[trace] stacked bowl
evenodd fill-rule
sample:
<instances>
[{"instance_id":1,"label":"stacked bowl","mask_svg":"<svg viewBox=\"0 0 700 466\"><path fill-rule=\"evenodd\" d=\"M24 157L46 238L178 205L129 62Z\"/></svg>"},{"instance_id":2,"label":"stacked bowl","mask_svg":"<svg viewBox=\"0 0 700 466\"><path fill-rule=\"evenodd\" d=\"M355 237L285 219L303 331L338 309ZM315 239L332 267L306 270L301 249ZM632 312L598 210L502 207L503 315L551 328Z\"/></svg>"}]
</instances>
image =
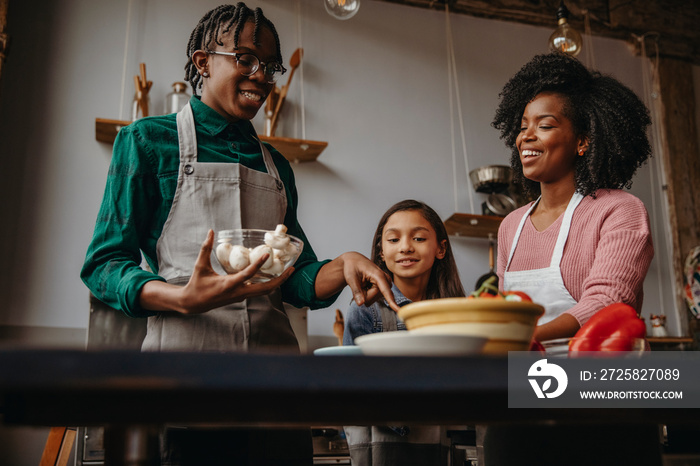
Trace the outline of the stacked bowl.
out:
<instances>
[{"instance_id":1,"label":"stacked bowl","mask_svg":"<svg viewBox=\"0 0 700 466\"><path fill-rule=\"evenodd\" d=\"M482 354L503 355L510 351L528 351L538 319L544 314L544 308L536 303L521 301L512 301L496 298L446 298L443 299L426 300L408 304L401 308L398 315L405 323L408 330L413 333L436 334L461 334L487 338Z\"/></svg>"}]
</instances>

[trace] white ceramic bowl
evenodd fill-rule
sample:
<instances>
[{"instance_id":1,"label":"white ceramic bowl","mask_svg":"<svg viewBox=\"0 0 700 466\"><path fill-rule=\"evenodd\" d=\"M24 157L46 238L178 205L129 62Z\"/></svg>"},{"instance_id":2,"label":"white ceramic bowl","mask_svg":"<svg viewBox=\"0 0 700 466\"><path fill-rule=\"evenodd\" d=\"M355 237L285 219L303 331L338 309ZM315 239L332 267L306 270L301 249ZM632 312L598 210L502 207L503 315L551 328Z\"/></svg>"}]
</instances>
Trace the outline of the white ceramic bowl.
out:
<instances>
[{"instance_id":1,"label":"white ceramic bowl","mask_svg":"<svg viewBox=\"0 0 700 466\"><path fill-rule=\"evenodd\" d=\"M545 349L545 354L550 357L559 358L568 358L580 356L586 356L586 351L590 356L590 351L594 350L598 353L612 353L624 357L637 357L645 351L646 343L644 338L615 337L589 338L577 337L549 340L541 342ZM573 344L574 351L569 351Z\"/></svg>"},{"instance_id":2,"label":"white ceramic bowl","mask_svg":"<svg viewBox=\"0 0 700 466\"><path fill-rule=\"evenodd\" d=\"M363 353L360 347L352 345L347 346L336 346L319 348L314 350L313 354L317 356L353 356L362 355Z\"/></svg>"},{"instance_id":3,"label":"white ceramic bowl","mask_svg":"<svg viewBox=\"0 0 700 466\"><path fill-rule=\"evenodd\" d=\"M425 300L405 305L399 311L398 316L404 320L407 328L414 333L439 334L456 334L469 335L488 338L483 350L483 354L505 354L509 351L527 351L529 347L538 319L544 312L543 306L530 302L508 301L496 298L446 298L444 299Z\"/></svg>"},{"instance_id":4,"label":"white ceramic bowl","mask_svg":"<svg viewBox=\"0 0 700 466\"><path fill-rule=\"evenodd\" d=\"M249 229L237 229L235 230L223 230L218 232L215 246L212 254L226 273L230 274L237 273L241 269L234 268L228 260L225 251L228 247L241 246L248 250L248 254L252 254L253 249L265 244L265 234L275 232L271 230ZM270 261L280 260L276 267L270 262L273 267L260 269L250 282L264 282L280 275L288 268L293 265L301 253L304 245L301 240L291 235L286 235L289 240L289 246L283 250L271 248L271 256ZM227 246L222 249L222 245Z\"/></svg>"},{"instance_id":5,"label":"white ceramic bowl","mask_svg":"<svg viewBox=\"0 0 700 466\"><path fill-rule=\"evenodd\" d=\"M424 334L407 331L396 331L368 334L355 338L355 344L360 347L364 355L375 356L461 356L479 354L488 339L470 335L450 334Z\"/></svg>"}]
</instances>

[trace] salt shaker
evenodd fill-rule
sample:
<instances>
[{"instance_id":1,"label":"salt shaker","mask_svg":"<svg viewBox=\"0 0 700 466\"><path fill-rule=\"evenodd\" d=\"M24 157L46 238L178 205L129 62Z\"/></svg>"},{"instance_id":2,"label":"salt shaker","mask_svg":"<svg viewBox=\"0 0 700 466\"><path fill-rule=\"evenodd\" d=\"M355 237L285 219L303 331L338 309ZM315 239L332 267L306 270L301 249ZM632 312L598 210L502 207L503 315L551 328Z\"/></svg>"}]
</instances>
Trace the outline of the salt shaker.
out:
<instances>
[{"instance_id":1,"label":"salt shaker","mask_svg":"<svg viewBox=\"0 0 700 466\"><path fill-rule=\"evenodd\" d=\"M173 91L166 96L164 109L164 113L166 114L179 112L190 100L190 95L186 91L186 83L182 82L176 82L172 84Z\"/></svg>"},{"instance_id":2,"label":"salt shaker","mask_svg":"<svg viewBox=\"0 0 700 466\"><path fill-rule=\"evenodd\" d=\"M665 327L666 320L666 316L662 314L658 315L650 314L650 320L652 325L651 334L652 337L664 338L668 336L667 331Z\"/></svg>"}]
</instances>

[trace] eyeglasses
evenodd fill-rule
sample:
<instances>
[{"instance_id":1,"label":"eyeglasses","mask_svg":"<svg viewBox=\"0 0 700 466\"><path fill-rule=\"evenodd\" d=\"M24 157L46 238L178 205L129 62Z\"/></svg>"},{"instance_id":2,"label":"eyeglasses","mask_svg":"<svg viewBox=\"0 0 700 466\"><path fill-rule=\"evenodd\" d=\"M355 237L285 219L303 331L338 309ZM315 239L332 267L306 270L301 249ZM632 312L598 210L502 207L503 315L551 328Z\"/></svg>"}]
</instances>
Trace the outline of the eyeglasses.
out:
<instances>
[{"instance_id":1,"label":"eyeglasses","mask_svg":"<svg viewBox=\"0 0 700 466\"><path fill-rule=\"evenodd\" d=\"M244 53L226 52L206 50L206 53L218 55L230 56L235 58L238 70L243 76L252 76L262 67L263 73L268 83L275 83L279 76L285 73L286 69L279 63L275 62L262 62L256 55L249 53Z\"/></svg>"}]
</instances>

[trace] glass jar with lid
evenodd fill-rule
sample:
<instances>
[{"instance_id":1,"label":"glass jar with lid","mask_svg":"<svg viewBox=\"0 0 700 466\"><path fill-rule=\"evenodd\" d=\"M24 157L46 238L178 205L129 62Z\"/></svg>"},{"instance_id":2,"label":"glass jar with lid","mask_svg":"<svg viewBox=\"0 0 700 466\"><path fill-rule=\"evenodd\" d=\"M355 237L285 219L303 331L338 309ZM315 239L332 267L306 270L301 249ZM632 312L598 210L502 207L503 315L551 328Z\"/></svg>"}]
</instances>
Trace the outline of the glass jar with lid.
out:
<instances>
[{"instance_id":1,"label":"glass jar with lid","mask_svg":"<svg viewBox=\"0 0 700 466\"><path fill-rule=\"evenodd\" d=\"M166 114L179 112L189 101L190 95L186 91L187 85L183 82L176 82L172 84L173 91L166 96L164 108L164 113Z\"/></svg>"}]
</instances>

